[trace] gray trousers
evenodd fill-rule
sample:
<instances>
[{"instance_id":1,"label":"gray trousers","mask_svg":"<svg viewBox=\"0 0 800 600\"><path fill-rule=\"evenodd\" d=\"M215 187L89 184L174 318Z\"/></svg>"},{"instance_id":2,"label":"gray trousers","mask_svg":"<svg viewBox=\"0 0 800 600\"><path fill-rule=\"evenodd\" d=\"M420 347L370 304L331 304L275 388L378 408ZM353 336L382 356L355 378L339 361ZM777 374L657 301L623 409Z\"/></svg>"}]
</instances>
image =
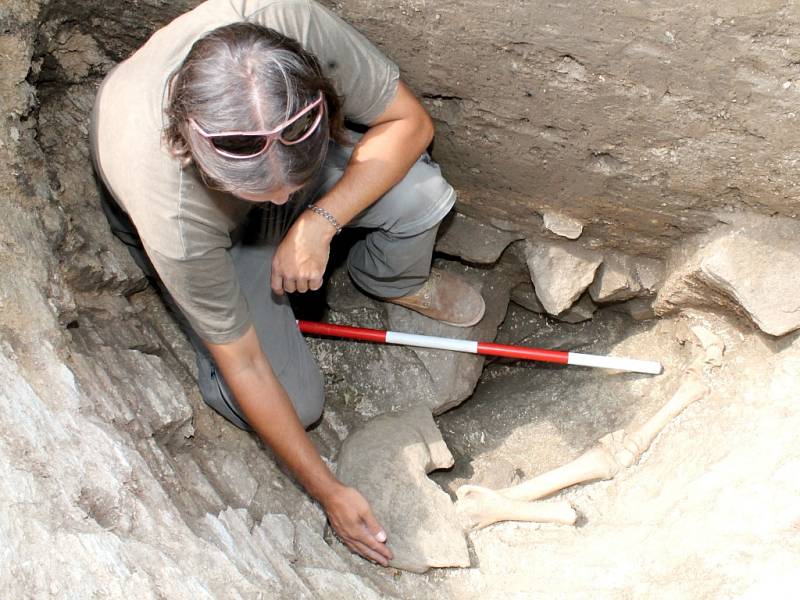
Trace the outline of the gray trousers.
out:
<instances>
[{"instance_id":1,"label":"gray trousers","mask_svg":"<svg viewBox=\"0 0 800 600\"><path fill-rule=\"evenodd\" d=\"M246 224L250 235L233 234L235 241L230 252L262 348L276 375L288 394L302 423L307 427L320 419L324 402L323 377L298 328L287 295L278 296L270 292L271 262L277 246L295 219L309 203L324 195L341 177L353 149L332 143L324 167L318 177L296 198L283 206L267 205L251 213L253 220ZM455 202L455 190L442 178L439 167L424 153L400 182L347 225L351 227L369 228L370 232L350 249L346 265L350 276L363 291L381 297L396 297L411 293L420 287L428 277L436 232L439 224ZM241 429L251 430L233 395L217 369L209 352L165 289L146 255L133 225L110 190L103 189L103 207L113 232L126 244L137 263L158 285L165 301L188 336L197 354L198 383L204 402Z\"/></svg>"}]
</instances>

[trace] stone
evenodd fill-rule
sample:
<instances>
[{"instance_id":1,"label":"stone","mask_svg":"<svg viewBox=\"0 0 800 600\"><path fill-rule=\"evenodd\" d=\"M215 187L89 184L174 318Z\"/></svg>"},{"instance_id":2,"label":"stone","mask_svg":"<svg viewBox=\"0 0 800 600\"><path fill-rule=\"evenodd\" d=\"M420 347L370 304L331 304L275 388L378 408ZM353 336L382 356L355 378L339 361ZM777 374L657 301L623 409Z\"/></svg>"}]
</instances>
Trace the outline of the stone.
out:
<instances>
[{"instance_id":1,"label":"stone","mask_svg":"<svg viewBox=\"0 0 800 600\"><path fill-rule=\"evenodd\" d=\"M205 466L208 470L210 476L214 478L216 488L221 490L239 506L244 507L248 506L255 496L259 484L245 464L242 458L224 451L220 449L208 455L205 462Z\"/></svg>"},{"instance_id":2,"label":"stone","mask_svg":"<svg viewBox=\"0 0 800 600\"><path fill-rule=\"evenodd\" d=\"M468 262L482 264L490 264L496 262L507 247L514 241L524 239L521 234L511 231L505 231L457 212L446 219L440 227L435 249L439 252L458 257Z\"/></svg>"},{"instance_id":3,"label":"stone","mask_svg":"<svg viewBox=\"0 0 800 600\"><path fill-rule=\"evenodd\" d=\"M297 598L313 598L314 594L309 589L294 567L297 557L293 546L287 551L282 540L275 541L275 532L271 529L269 524L262 519L261 523L252 528L251 534L254 540L262 549L264 555L285 587L293 591ZM285 515L265 515L265 517L281 516L285 518Z\"/></svg>"},{"instance_id":4,"label":"stone","mask_svg":"<svg viewBox=\"0 0 800 600\"><path fill-rule=\"evenodd\" d=\"M559 236L569 239L574 240L579 238L583 231L583 223L578 220L561 213L553 212L545 212L543 216L543 221L545 229Z\"/></svg>"},{"instance_id":5,"label":"stone","mask_svg":"<svg viewBox=\"0 0 800 600\"><path fill-rule=\"evenodd\" d=\"M513 288L510 299L520 306L532 312L541 314L546 312L544 308L536 295L533 284L529 282L522 282Z\"/></svg>"},{"instance_id":6,"label":"stone","mask_svg":"<svg viewBox=\"0 0 800 600\"><path fill-rule=\"evenodd\" d=\"M599 268L595 279L589 288L589 292L593 301L603 303L624 301L635 297L642 287L638 280L633 266L629 257L615 254L605 254L603 263Z\"/></svg>"},{"instance_id":7,"label":"stone","mask_svg":"<svg viewBox=\"0 0 800 600\"><path fill-rule=\"evenodd\" d=\"M603 259L599 253L584 249L574 244L566 244L542 242L534 243L528 241L525 250L526 260L538 298L548 314L557 315L569 308L591 284Z\"/></svg>"},{"instance_id":8,"label":"stone","mask_svg":"<svg viewBox=\"0 0 800 600\"><path fill-rule=\"evenodd\" d=\"M201 469L196 460L191 455L185 454L175 457L175 466L180 475L181 482L203 506L205 510L212 510L217 513L224 508L225 504L217 489L208 479L206 475Z\"/></svg>"},{"instance_id":9,"label":"stone","mask_svg":"<svg viewBox=\"0 0 800 600\"><path fill-rule=\"evenodd\" d=\"M644 257L630 256L637 280L641 287L641 293L651 295L656 293L663 280L665 272L664 262L660 260Z\"/></svg>"},{"instance_id":10,"label":"stone","mask_svg":"<svg viewBox=\"0 0 800 600\"><path fill-rule=\"evenodd\" d=\"M241 570L257 573L264 582L265 587L274 588L279 587L279 580L277 574L250 533L254 525L250 516L245 509L235 509L228 507L216 517L206 515L207 522L211 524L222 546L223 551L237 564Z\"/></svg>"},{"instance_id":11,"label":"stone","mask_svg":"<svg viewBox=\"0 0 800 600\"><path fill-rule=\"evenodd\" d=\"M347 271L346 265L343 263L338 265L331 271L324 284L325 302L330 308L338 312L353 311L380 311L380 302L376 299L372 298L361 292L354 284Z\"/></svg>"},{"instance_id":12,"label":"stone","mask_svg":"<svg viewBox=\"0 0 800 600\"><path fill-rule=\"evenodd\" d=\"M382 415L370 421L360 429L351 433L343 444L338 459L337 476L345 483L359 489L369 502L378 521L385 528L388 538L387 544L394 554L391 566L421 574L432 567L469 566L470 562L464 534L450 497L425 475L431 471L452 466L453 459L426 406L417 407Z\"/></svg>"},{"instance_id":13,"label":"stone","mask_svg":"<svg viewBox=\"0 0 800 600\"><path fill-rule=\"evenodd\" d=\"M344 573L323 568L307 567L301 567L300 573L314 591L316 598L339 598L351 600L382 600L387 597L379 594L365 583L361 578L351 573Z\"/></svg>"},{"instance_id":14,"label":"stone","mask_svg":"<svg viewBox=\"0 0 800 600\"><path fill-rule=\"evenodd\" d=\"M297 560L295 549L295 528L290 519L285 514L266 514L261 518L260 526L264 533L267 533L271 542L282 555L292 562Z\"/></svg>"},{"instance_id":15,"label":"stone","mask_svg":"<svg viewBox=\"0 0 800 600\"><path fill-rule=\"evenodd\" d=\"M336 553L332 547L319 535L313 531L304 523L298 523L295 528L295 551L300 565L304 567L315 567L332 569L343 573L349 570L348 563Z\"/></svg>"},{"instance_id":16,"label":"stone","mask_svg":"<svg viewBox=\"0 0 800 600\"><path fill-rule=\"evenodd\" d=\"M588 289L594 302L603 303L622 302L643 295L651 295L655 292L663 277L663 263L659 260L614 253L606 253L594 281Z\"/></svg>"},{"instance_id":17,"label":"stone","mask_svg":"<svg viewBox=\"0 0 800 600\"><path fill-rule=\"evenodd\" d=\"M572 324L583 322L592 318L598 306L592 300L589 294L584 293L577 302L565 311L556 317L560 321Z\"/></svg>"},{"instance_id":18,"label":"stone","mask_svg":"<svg viewBox=\"0 0 800 600\"><path fill-rule=\"evenodd\" d=\"M713 307L736 312L752 321L760 329L771 336L783 336L800 328L800 280L797 276L798 257L800 253L800 225L794 220L788 219L750 216L746 218L732 219L730 225L719 227L708 235L696 240L693 245L676 252L671 261L671 269L656 302L656 311L658 315L668 314L689 307Z\"/></svg>"},{"instance_id":19,"label":"stone","mask_svg":"<svg viewBox=\"0 0 800 600\"><path fill-rule=\"evenodd\" d=\"M612 309L626 314L635 320L642 321L653 319L657 316L654 309L652 298L634 298L630 300L622 303L612 305Z\"/></svg>"}]
</instances>

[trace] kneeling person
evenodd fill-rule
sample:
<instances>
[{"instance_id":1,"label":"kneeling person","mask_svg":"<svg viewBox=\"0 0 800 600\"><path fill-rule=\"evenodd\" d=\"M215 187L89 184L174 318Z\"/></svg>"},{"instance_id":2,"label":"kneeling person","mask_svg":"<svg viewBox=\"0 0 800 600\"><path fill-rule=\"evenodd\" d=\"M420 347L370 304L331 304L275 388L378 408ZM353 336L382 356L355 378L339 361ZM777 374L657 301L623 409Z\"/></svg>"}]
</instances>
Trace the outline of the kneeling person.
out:
<instances>
[{"instance_id":1,"label":"kneeling person","mask_svg":"<svg viewBox=\"0 0 800 600\"><path fill-rule=\"evenodd\" d=\"M100 88L93 113L91 138L95 167L107 192L103 205L115 234L127 244L140 266L155 280L198 351L199 385L205 401L239 427L254 430L285 462L308 492L321 502L335 531L351 549L384 565L391 557L384 534L363 496L335 480L303 429L320 419L324 397L322 377L299 332L285 294L320 288L333 236L345 226L367 227L372 231L350 250L347 270L361 290L455 325L469 326L480 320L484 312L483 298L461 280L429 268L438 224L456 201L454 192L425 152L434 132L429 115L399 78L398 69L358 33L315 2L264 0L238 4L223 0L208 0L155 33L140 50L112 70ZM352 142L342 125L345 117L368 128Z\"/></svg>"}]
</instances>

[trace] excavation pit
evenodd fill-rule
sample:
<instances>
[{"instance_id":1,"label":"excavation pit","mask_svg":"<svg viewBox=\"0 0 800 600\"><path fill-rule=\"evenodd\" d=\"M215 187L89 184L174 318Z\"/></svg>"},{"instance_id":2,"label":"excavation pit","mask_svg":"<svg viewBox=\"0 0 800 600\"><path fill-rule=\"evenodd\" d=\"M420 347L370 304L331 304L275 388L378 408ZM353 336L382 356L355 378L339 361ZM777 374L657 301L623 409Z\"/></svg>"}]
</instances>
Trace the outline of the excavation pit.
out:
<instances>
[{"instance_id":1,"label":"excavation pit","mask_svg":"<svg viewBox=\"0 0 800 600\"><path fill-rule=\"evenodd\" d=\"M138 596L245 598L729 597L782 595L797 586L800 468L796 403L800 363L794 292L797 232L791 171L795 143L783 117L793 110L790 33L799 31L797 20L777 4L769 13L712 2L699 17L681 5L674 14L602 13L542 6L536 23L507 6L517 31L509 39L506 24L485 22L485 8L459 17L443 2L411 11L393 6L380 26L369 6L354 2L338 8L400 61L439 125L436 156L460 192L459 216L480 230L460 245L443 241L436 261L480 283L490 309L477 338L662 361L666 371L657 377L479 359L428 350L385 348L334 340L309 341L327 376L328 408L311 436L332 466L347 435L381 413L421 404L430 409L455 459L454 468L431 476L452 498L463 483L501 489L571 461L608 433L642 423L668 400L703 347L692 328L704 327L725 342L721 364L707 366L708 396L690 406L665 428L641 459L613 479L576 486L557 494L580 512L579 527L502 522L468 534L470 567L415 574L376 567L350 554L326 532L324 514L253 436L235 429L204 406L195 386L193 353L151 287L107 228L87 152L88 116L99 80L161 24L196 4L12 2L4 35L2 103L9 105L0 148L8 168L0 176L5 218L0 229L4 257L0 266L0 355L4 384L0 529L11 553L0 587L8 597ZM607 302L588 320L573 325L508 303L515 287L530 278L528 242L590 253L658 262L665 272L638 300L656 307L662 318L637 321L648 306ZM354 292L340 271L330 275L325 318L357 325L437 334L441 331L399 308L384 306ZM496 44L476 58L469 26L479 21ZM423 29L432 35L424 53L408 49ZM588 41L584 23L600 18L599 40ZM696 74L701 37L706 76ZM609 130L608 122L624 123L631 135Z\"/></svg>"}]
</instances>

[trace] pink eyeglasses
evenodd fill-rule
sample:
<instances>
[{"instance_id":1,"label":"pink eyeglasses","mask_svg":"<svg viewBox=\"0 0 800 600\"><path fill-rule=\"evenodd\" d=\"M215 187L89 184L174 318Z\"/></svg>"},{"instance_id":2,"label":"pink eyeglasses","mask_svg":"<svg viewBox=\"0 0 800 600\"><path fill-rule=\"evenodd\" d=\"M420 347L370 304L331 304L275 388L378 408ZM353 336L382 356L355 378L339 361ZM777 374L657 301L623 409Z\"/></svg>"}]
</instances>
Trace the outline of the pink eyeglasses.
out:
<instances>
[{"instance_id":1,"label":"pink eyeglasses","mask_svg":"<svg viewBox=\"0 0 800 600\"><path fill-rule=\"evenodd\" d=\"M256 157L266 152L275 139L285 145L295 145L309 138L316 130L322 120L325 108L324 95L320 92L318 98L286 121L274 129L261 131L236 131L209 133L203 130L194 119L190 118L189 123L198 133L210 142L217 153L223 156L234 159L247 159ZM317 112L311 112L316 108Z\"/></svg>"}]
</instances>

